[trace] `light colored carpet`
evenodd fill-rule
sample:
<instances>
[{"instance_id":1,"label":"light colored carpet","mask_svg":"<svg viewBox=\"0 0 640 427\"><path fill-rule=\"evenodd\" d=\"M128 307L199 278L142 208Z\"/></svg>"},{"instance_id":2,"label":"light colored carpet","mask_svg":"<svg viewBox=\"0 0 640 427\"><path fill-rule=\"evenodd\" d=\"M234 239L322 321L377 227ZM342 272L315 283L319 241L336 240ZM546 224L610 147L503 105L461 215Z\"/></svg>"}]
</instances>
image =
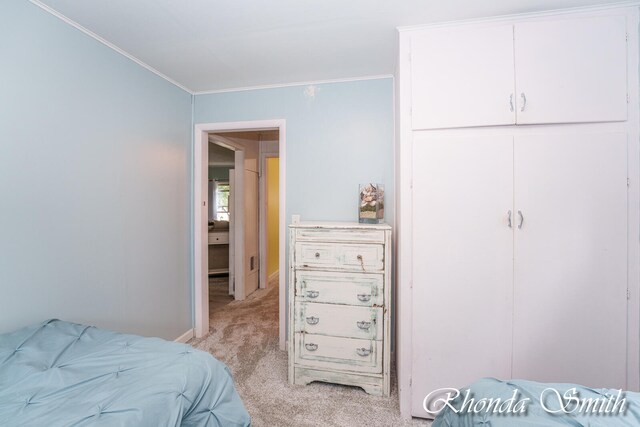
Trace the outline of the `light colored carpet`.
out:
<instances>
[{"instance_id":1,"label":"light colored carpet","mask_svg":"<svg viewBox=\"0 0 640 427\"><path fill-rule=\"evenodd\" d=\"M400 417L396 384L392 381L392 394L389 398L370 396L359 388L313 382L307 386L291 386L287 380L287 354L278 349L278 288L276 284L267 290L259 290L242 302L234 301L211 313L210 334L202 339L194 339L189 343L199 349L210 352L229 367L233 373L237 389L251 417L255 427L356 426L410 426L431 424L423 420L405 420Z\"/></svg>"},{"instance_id":2,"label":"light colored carpet","mask_svg":"<svg viewBox=\"0 0 640 427\"><path fill-rule=\"evenodd\" d=\"M234 301L234 297L228 293L229 283L229 276L209 276L209 307L210 313L215 312L231 302Z\"/></svg>"}]
</instances>

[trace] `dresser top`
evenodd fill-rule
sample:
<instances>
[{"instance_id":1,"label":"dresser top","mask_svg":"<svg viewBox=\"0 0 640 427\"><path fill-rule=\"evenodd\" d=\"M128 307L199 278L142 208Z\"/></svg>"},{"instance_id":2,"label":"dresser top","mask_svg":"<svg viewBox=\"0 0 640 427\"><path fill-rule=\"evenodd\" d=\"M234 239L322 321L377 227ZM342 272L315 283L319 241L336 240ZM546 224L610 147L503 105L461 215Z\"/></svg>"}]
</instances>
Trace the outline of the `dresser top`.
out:
<instances>
[{"instance_id":1,"label":"dresser top","mask_svg":"<svg viewBox=\"0 0 640 427\"><path fill-rule=\"evenodd\" d=\"M390 230L391 226L385 223L377 224L371 224L355 222L325 221L303 221L297 224L290 224L289 227L292 228L315 228L348 229L365 229L386 230Z\"/></svg>"}]
</instances>

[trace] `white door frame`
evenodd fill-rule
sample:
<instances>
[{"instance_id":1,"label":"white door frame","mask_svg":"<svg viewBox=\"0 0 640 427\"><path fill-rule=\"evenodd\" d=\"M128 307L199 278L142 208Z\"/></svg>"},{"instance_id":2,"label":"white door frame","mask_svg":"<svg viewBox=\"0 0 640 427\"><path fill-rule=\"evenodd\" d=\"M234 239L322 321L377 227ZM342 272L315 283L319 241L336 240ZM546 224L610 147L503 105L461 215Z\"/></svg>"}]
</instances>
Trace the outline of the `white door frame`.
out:
<instances>
[{"instance_id":1,"label":"white door frame","mask_svg":"<svg viewBox=\"0 0 640 427\"><path fill-rule=\"evenodd\" d=\"M279 155L280 159L279 172L280 176L279 187L280 198L279 203L279 272L285 271L286 214L286 122L283 118L273 120L242 121L234 122L208 123L195 125L194 143L193 208L193 229L194 317L195 333L196 337L203 337L209 332L208 288L207 273L205 268L208 242L207 237L207 209L206 202L207 198L208 134L223 131L244 131L278 129L279 133ZM285 275L280 273L279 282L279 345L281 350L285 351L286 306L285 301L286 294Z\"/></svg>"},{"instance_id":2,"label":"white door frame","mask_svg":"<svg viewBox=\"0 0 640 427\"><path fill-rule=\"evenodd\" d=\"M234 216L236 211L235 206L235 201L234 196L236 188L235 172L236 170L234 164L234 168L229 170L229 191L232 202L229 206L229 257L228 261L229 265L228 288L229 295L235 296L235 279L236 281L235 272L235 248L235 220Z\"/></svg>"},{"instance_id":3,"label":"white door frame","mask_svg":"<svg viewBox=\"0 0 640 427\"><path fill-rule=\"evenodd\" d=\"M260 288L267 288L270 278L267 274L268 248L267 215L267 201L268 203L267 187L266 162L268 158L279 158L279 152L268 150L263 151L260 145L259 163L259 229L260 263L260 278L259 280ZM280 274L280 270L278 270L277 274Z\"/></svg>"}]
</instances>

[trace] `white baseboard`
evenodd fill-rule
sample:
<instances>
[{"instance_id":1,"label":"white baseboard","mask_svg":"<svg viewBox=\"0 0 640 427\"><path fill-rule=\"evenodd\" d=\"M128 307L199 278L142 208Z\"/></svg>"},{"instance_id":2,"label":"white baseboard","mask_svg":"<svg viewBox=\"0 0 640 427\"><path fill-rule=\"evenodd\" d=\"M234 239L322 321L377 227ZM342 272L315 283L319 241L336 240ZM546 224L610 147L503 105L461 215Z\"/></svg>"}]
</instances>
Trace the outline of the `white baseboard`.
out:
<instances>
[{"instance_id":1,"label":"white baseboard","mask_svg":"<svg viewBox=\"0 0 640 427\"><path fill-rule=\"evenodd\" d=\"M175 342L184 343L188 342L190 339L194 337L194 328L190 329L180 336L174 340Z\"/></svg>"},{"instance_id":2,"label":"white baseboard","mask_svg":"<svg viewBox=\"0 0 640 427\"><path fill-rule=\"evenodd\" d=\"M267 281L268 283L272 283L273 280L278 279L279 275L279 270L276 270L276 271L269 275Z\"/></svg>"}]
</instances>

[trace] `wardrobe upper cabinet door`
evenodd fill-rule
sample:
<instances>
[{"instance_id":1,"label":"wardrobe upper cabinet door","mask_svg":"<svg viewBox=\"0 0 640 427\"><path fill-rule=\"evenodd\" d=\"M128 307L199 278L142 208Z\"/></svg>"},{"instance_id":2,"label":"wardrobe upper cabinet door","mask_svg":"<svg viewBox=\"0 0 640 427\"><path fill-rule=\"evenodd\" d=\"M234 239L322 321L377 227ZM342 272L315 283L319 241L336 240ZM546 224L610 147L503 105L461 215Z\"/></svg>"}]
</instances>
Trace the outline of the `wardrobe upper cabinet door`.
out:
<instances>
[{"instance_id":1,"label":"wardrobe upper cabinet door","mask_svg":"<svg viewBox=\"0 0 640 427\"><path fill-rule=\"evenodd\" d=\"M416 32L411 39L412 129L430 129L515 124L515 115L511 103L515 101L513 63L513 25L501 25L488 27L462 26L463 27L429 29Z\"/></svg>"},{"instance_id":2,"label":"wardrobe upper cabinet door","mask_svg":"<svg viewBox=\"0 0 640 427\"><path fill-rule=\"evenodd\" d=\"M515 58L517 101L517 124L622 121L627 120L627 88L626 25L625 16L602 16L587 18L528 22L515 25Z\"/></svg>"}]
</instances>

